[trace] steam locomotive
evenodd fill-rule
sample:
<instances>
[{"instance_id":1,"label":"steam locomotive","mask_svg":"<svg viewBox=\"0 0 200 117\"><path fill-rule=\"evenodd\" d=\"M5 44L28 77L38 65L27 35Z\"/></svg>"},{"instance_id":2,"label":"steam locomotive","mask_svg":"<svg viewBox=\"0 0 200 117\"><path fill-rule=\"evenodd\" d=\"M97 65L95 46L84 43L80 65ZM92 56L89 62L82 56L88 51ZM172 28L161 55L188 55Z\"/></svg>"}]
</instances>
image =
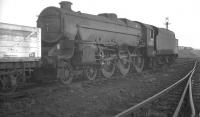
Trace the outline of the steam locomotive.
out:
<instances>
[{"instance_id":1,"label":"steam locomotive","mask_svg":"<svg viewBox=\"0 0 200 117\"><path fill-rule=\"evenodd\" d=\"M177 47L178 45L178 41L175 37L175 33L167 29L160 28L150 25L135 21L132 21L125 18L118 18L116 14L112 13L104 13L97 15L92 15L73 11L71 8L72 3L63 0L60 4L60 8L52 7L45 8L40 14L37 21L37 28L33 27L22 26L3 23L0 23L0 94L3 92L9 92L16 89L17 85L30 79L30 77L34 76L34 73L43 77L34 77L32 78L45 79L43 75L39 75L42 73L58 78L63 84L68 84L75 78L80 75L89 80L94 80L100 72L105 78L111 78L116 70L123 76L127 74L131 71L142 72L144 68L152 68L164 66L172 63L178 55Z\"/></svg>"},{"instance_id":2,"label":"steam locomotive","mask_svg":"<svg viewBox=\"0 0 200 117\"><path fill-rule=\"evenodd\" d=\"M179 43L175 37L175 33L167 29L161 28L135 21L130 20L125 18L118 18L116 14L112 13L104 13L96 15L92 15L73 11L71 8L72 2L62 1L60 4L60 8L54 7L47 7L41 12L37 21L37 27L41 28L42 49L43 63L53 65L57 70L57 76L63 84L69 84L72 80L74 76L82 74L86 78L93 81L96 77L98 71L100 71L105 78L109 78L115 73L116 67L123 77L132 69L136 70L137 72L141 72L145 66L153 68L153 67L160 66L172 63L178 55L177 47Z\"/></svg>"}]
</instances>

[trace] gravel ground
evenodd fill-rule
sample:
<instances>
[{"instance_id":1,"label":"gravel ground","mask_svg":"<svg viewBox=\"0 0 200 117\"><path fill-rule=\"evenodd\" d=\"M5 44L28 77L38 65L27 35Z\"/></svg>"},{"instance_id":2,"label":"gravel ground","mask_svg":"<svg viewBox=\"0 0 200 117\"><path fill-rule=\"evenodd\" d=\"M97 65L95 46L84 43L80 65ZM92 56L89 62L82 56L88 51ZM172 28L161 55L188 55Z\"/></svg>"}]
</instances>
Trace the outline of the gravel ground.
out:
<instances>
[{"instance_id":1,"label":"gravel ground","mask_svg":"<svg viewBox=\"0 0 200 117\"><path fill-rule=\"evenodd\" d=\"M132 73L123 78L119 76L109 79L102 79L92 82L88 81L80 82L73 83L70 87L60 86L47 87L39 88L38 92L31 93L25 97L6 101L0 102L0 111L2 111L1 117L108 117L113 116L122 111L136 104L160 91L168 86L172 84L186 74L192 66L184 65L182 66L177 66L173 68L169 68L164 70L150 71L146 71L142 73Z\"/></svg>"}]
</instances>

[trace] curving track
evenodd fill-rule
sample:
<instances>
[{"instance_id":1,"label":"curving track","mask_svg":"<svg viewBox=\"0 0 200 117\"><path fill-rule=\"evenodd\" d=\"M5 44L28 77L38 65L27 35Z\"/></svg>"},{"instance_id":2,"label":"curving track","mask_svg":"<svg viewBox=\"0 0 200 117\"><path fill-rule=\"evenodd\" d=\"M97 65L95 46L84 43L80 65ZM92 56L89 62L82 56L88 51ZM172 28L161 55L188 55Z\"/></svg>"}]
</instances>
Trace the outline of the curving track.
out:
<instances>
[{"instance_id":1,"label":"curving track","mask_svg":"<svg viewBox=\"0 0 200 117\"><path fill-rule=\"evenodd\" d=\"M115 117L131 117L135 116L140 117L147 116L147 117L151 116L156 117L167 117L165 116L174 117L186 117L199 115L200 105L200 77L199 79L200 73L200 68L196 61L193 68L187 75L177 82L165 89L151 97L139 103L134 106L127 109L116 115Z\"/></svg>"},{"instance_id":2,"label":"curving track","mask_svg":"<svg viewBox=\"0 0 200 117\"><path fill-rule=\"evenodd\" d=\"M192 81L192 88L193 94L192 92L193 98L193 100L195 105L195 109L197 114L199 113L200 115L200 66L196 73L194 79Z\"/></svg>"}]
</instances>

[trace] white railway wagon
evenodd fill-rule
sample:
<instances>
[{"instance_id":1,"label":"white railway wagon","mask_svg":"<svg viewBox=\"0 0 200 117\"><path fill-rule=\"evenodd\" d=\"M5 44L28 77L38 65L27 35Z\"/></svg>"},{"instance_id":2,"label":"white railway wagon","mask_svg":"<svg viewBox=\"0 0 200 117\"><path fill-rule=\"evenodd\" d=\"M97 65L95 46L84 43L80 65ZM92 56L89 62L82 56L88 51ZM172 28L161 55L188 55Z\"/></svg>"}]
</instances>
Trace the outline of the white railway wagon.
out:
<instances>
[{"instance_id":1,"label":"white railway wagon","mask_svg":"<svg viewBox=\"0 0 200 117\"><path fill-rule=\"evenodd\" d=\"M40 59L41 57L41 43L40 30L39 28L23 26L16 25L10 24L0 23L0 61L2 62L13 61L36 61Z\"/></svg>"},{"instance_id":2,"label":"white railway wagon","mask_svg":"<svg viewBox=\"0 0 200 117\"><path fill-rule=\"evenodd\" d=\"M0 90L2 91L6 91L12 89L22 82L26 81L28 77L26 76L30 76L32 72L35 68L39 67L40 63L41 55L41 32L39 28L10 24L4 23L0 23Z\"/></svg>"}]
</instances>

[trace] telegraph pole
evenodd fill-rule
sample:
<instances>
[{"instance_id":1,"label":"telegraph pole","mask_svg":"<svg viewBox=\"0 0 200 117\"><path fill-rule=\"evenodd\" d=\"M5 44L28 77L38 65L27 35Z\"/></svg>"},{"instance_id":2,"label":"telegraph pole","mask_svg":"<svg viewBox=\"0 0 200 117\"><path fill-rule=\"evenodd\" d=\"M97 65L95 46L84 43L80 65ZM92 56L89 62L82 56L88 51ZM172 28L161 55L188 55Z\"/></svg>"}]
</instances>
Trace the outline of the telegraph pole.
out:
<instances>
[{"instance_id":1,"label":"telegraph pole","mask_svg":"<svg viewBox=\"0 0 200 117\"><path fill-rule=\"evenodd\" d=\"M168 29L169 24L170 26L169 20L168 16L167 18L166 16L165 21L166 29Z\"/></svg>"}]
</instances>

